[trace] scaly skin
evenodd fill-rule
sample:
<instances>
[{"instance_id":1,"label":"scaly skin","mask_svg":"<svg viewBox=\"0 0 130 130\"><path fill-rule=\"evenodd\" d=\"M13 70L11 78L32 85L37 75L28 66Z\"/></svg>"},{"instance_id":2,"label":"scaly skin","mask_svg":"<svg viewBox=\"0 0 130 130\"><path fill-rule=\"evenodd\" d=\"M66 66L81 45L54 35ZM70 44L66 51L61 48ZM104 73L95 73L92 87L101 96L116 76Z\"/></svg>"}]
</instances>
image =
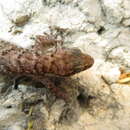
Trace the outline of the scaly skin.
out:
<instances>
[{"instance_id":1,"label":"scaly skin","mask_svg":"<svg viewBox=\"0 0 130 130\"><path fill-rule=\"evenodd\" d=\"M45 40L40 37L41 43L39 40L35 47L34 48L30 50L21 48L2 40L0 40L0 73L4 74L17 76L21 76L25 75L26 76L30 76L34 78L34 79L38 79L38 77L41 81L43 77L44 80L44 76L48 74L52 74L55 76L70 76L77 73L85 70L89 68L93 65L94 61L92 57L86 54L82 53L79 49L74 48L68 49L70 48L57 48L56 51L52 50L42 53L43 49L42 51L43 48L37 48L38 44L47 45L47 43L51 44L57 43L57 40L50 39L52 40L47 39L44 41ZM47 83L49 83L49 88L54 88L55 94L57 90L53 86L51 82L51 86L48 80ZM38 52L41 51L41 53Z\"/></svg>"}]
</instances>

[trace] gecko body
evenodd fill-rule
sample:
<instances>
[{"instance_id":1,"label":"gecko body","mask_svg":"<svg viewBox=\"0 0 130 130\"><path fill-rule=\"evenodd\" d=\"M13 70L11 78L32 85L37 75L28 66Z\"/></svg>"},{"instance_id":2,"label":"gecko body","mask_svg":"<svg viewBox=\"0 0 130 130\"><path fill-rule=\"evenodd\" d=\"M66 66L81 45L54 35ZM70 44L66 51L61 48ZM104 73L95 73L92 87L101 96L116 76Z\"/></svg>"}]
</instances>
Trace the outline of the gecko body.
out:
<instances>
[{"instance_id":1,"label":"gecko body","mask_svg":"<svg viewBox=\"0 0 130 130\"><path fill-rule=\"evenodd\" d=\"M44 37L42 39L40 35L40 38L36 44L33 49L26 49L18 47L15 45L9 43L9 42L2 40L0 40L0 73L3 74L8 75L21 76L25 75L26 76L30 76L42 82L47 84L47 86L48 86L56 91L54 85L48 81L44 80L45 75L50 74L54 75L55 76L63 76L68 77L85 70L89 68L93 65L94 61L92 57L86 54L82 53L79 49L75 48L67 48L65 47L57 48L56 51L52 50L47 51L43 53L42 54L43 48L39 48L38 46L43 46L49 44L47 43L52 44L52 45L58 41L50 39L50 41ZM41 51L41 53L38 52Z\"/></svg>"}]
</instances>

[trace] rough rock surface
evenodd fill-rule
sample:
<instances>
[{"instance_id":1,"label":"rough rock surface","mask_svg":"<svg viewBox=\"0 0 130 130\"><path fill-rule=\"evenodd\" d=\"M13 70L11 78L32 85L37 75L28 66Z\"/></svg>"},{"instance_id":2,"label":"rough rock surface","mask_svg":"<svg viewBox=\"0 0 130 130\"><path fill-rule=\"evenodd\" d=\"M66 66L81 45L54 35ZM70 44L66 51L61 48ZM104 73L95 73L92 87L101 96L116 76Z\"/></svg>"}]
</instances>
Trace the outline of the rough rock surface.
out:
<instances>
[{"instance_id":1,"label":"rough rock surface","mask_svg":"<svg viewBox=\"0 0 130 130\"><path fill-rule=\"evenodd\" d=\"M61 99L57 99L46 89L40 85L35 85L22 83L18 86L19 90L10 90L11 87L9 87L2 76L0 80L1 84L0 85L0 130L55 130L73 130L71 129L80 130L130 130L130 108L129 110L130 104L130 86L118 84L117 81L120 75L120 67L129 72L130 70L130 10L129 6L130 2L129 0L58 0L19 0L5 0L0 2L0 38L14 43L25 48L29 48L34 42L35 35L46 33L50 34L57 35L57 38L64 40L66 46L76 47L80 48L83 52L87 53L94 57L95 63L92 68L74 76L66 82L64 80L60 85L70 93L70 101L67 103ZM9 88L7 93L3 93L7 87Z\"/></svg>"}]
</instances>

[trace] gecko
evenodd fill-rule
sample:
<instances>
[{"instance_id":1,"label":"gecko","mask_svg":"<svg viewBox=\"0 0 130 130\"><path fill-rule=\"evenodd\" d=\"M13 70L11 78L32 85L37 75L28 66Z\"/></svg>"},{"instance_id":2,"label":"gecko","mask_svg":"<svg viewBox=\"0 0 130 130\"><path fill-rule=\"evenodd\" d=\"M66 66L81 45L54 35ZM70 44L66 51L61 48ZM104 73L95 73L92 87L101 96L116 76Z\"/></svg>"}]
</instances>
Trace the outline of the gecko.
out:
<instances>
[{"instance_id":1,"label":"gecko","mask_svg":"<svg viewBox=\"0 0 130 130\"><path fill-rule=\"evenodd\" d=\"M37 36L36 37L36 42L32 49L27 49L20 47L17 46L9 42L4 40L0 40L0 74L16 77L16 79L17 79L24 76L30 77L34 80L38 81L44 84L58 97L66 99L66 95L61 92L60 92L59 88L55 86L55 84L51 81L50 80L49 76L69 77L75 74L88 69L89 68L94 64L94 60L90 55L83 53L79 48L56 47L56 49L45 49L49 46L54 46L59 43L63 43L63 42L52 38L44 35L39 35Z\"/></svg>"}]
</instances>

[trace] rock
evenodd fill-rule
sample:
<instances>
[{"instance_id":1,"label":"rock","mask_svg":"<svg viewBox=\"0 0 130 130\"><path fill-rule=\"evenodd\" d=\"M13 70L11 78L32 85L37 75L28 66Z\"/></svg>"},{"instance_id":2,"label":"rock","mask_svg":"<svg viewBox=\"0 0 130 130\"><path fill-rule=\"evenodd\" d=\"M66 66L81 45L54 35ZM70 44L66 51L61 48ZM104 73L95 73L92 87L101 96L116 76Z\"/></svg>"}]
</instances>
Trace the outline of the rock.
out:
<instances>
[{"instance_id":1,"label":"rock","mask_svg":"<svg viewBox=\"0 0 130 130\"><path fill-rule=\"evenodd\" d=\"M13 0L10 2L7 1L9 0L4 0L6 1L1 1L0 4L1 4L4 15L5 15L11 20L15 19L19 16L24 16L29 15L27 14L32 14L33 12L37 12L42 5L41 1L39 0L34 2L33 0L29 0L27 3L25 0L21 0L20 2L17 0ZM22 14L26 14L26 15L24 15Z\"/></svg>"},{"instance_id":2,"label":"rock","mask_svg":"<svg viewBox=\"0 0 130 130\"><path fill-rule=\"evenodd\" d=\"M103 19L102 14L100 3L98 0L83 0L78 3L79 5L80 10L86 15L87 21L89 23L95 23L95 26L98 28L104 24L102 17ZM94 11L91 11L92 10Z\"/></svg>"},{"instance_id":3,"label":"rock","mask_svg":"<svg viewBox=\"0 0 130 130\"><path fill-rule=\"evenodd\" d=\"M115 84L114 83L111 87L114 92L116 96L116 98L124 107L125 105L124 109L127 109L130 105L129 101L130 99L129 92L130 94L130 86L128 85Z\"/></svg>"},{"instance_id":4,"label":"rock","mask_svg":"<svg viewBox=\"0 0 130 130\"><path fill-rule=\"evenodd\" d=\"M8 41L10 40L12 42L23 47L28 47L33 44L33 42L30 38L32 34L29 33L30 31L28 33L27 29L22 27L22 31L23 33L18 34L20 35L15 35L14 37L14 33L11 31L14 26L14 23L19 26L25 25L32 15L33 13L38 12L42 5L41 1L40 0L33 2L35 1L30 0L27 2L24 1L26 0L21 0L20 2L16 0L12 0L11 2L6 1L2 1L0 2L1 8L2 12L1 10L0 16L4 18L3 19L0 24L1 30L3 32L0 38L5 39ZM29 37L26 36L28 35ZM17 31L17 28L16 29Z\"/></svg>"},{"instance_id":5,"label":"rock","mask_svg":"<svg viewBox=\"0 0 130 130\"><path fill-rule=\"evenodd\" d=\"M116 48L111 51L108 57L108 61L110 59L112 62L121 64L122 65L130 67L130 61L129 63L130 59L130 50L129 52L130 47L124 46L120 46Z\"/></svg>"},{"instance_id":6,"label":"rock","mask_svg":"<svg viewBox=\"0 0 130 130\"><path fill-rule=\"evenodd\" d=\"M17 128L19 127L14 127L14 124L17 123L21 125L22 127L23 125L24 120L25 122L25 115L16 108L9 108L1 107L0 110L1 111L0 118L0 127L2 127L3 125L4 129L10 127ZM19 130L23 130L20 126L19 129ZM12 128L11 130L13 130Z\"/></svg>"},{"instance_id":7,"label":"rock","mask_svg":"<svg viewBox=\"0 0 130 130\"><path fill-rule=\"evenodd\" d=\"M120 72L119 67L113 64L105 62L102 66L101 69L102 70L99 70L100 73L103 79L109 84L115 83L119 78L120 74Z\"/></svg>"},{"instance_id":8,"label":"rock","mask_svg":"<svg viewBox=\"0 0 130 130\"><path fill-rule=\"evenodd\" d=\"M16 125L9 127L8 130L25 130L25 129L17 125Z\"/></svg>"},{"instance_id":9,"label":"rock","mask_svg":"<svg viewBox=\"0 0 130 130\"><path fill-rule=\"evenodd\" d=\"M122 0L122 5L124 13L124 16L123 23L125 26L129 26L130 24L130 10L129 6L130 2L129 0L124 0L123 2Z\"/></svg>"},{"instance_id":10,"label":"rock","mask_svg":"<svg viewBox=\"0 0 130 130\"><path fill-rule=\"evenodd\" d=\"M102 0L101 2L104 14L106 17L106 22L110 23L111 24L119 24L123 18L123 9L121 7L122 1L120 0L112 0L114 1L110 0Z\"/></svg>"},{"instance_id":11,"label":"rock","mask_svg":"<svg viewBox=\"0 0 130 130\"><path fill-rule=\"evenodd\" d=\"M51 113L50 120L51 122L54 121L58 122L62 112L63 112L64 107L65 103L63 100L57 100L53 105L51 108L51 112L50 115Z\"/></svg>"},{"instance_id":12,"label":"rock","mask_svg":"<svg viewBox=\"0 0 130 130\"><path fill-rule=\"evenodd\" d=\"M49 118L49 113L46 107L42 107L40 110L42 114L43 113L45 121L46 120L50 119Z\"/></svg>"}]
</instances>

